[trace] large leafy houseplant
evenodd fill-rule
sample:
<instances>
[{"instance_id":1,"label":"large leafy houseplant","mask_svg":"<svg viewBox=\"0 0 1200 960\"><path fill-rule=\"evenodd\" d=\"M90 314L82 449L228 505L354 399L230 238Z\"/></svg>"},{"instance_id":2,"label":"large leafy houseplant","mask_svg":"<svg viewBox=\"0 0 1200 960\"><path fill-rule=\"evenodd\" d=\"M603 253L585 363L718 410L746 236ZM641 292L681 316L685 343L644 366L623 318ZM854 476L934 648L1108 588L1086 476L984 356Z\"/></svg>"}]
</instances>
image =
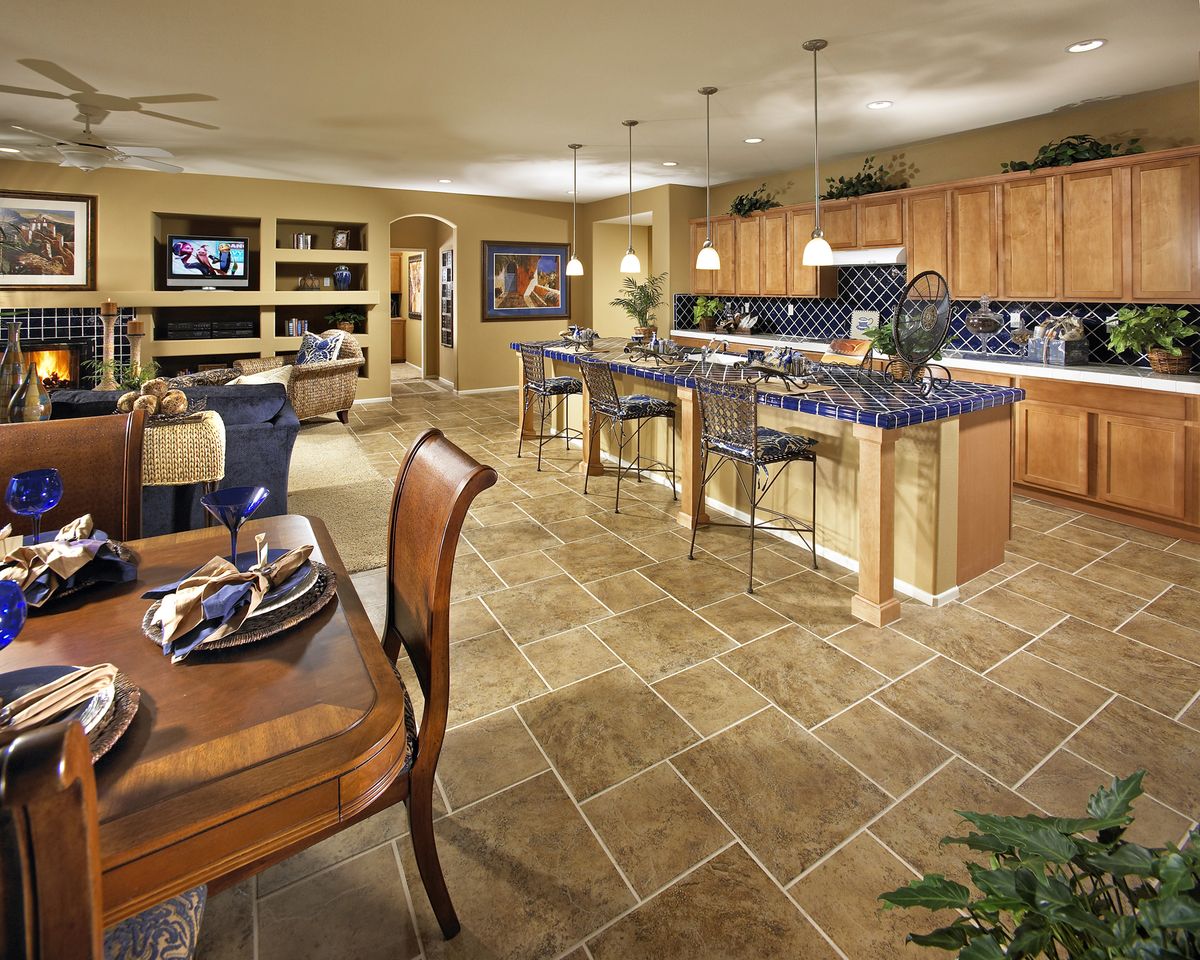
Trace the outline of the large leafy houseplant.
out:
<instances>
[{"instance_id":1,"label":"large leafy houseplant","mask_svg":"<svg viewBox=\"0 0 1200 960\"><path fill-rule=\"evenodd\" d=\"M778 194L768 191L765 182L750 193L737 195L731 203L729 212L733 215L744 218L757 211L766 210L781 206L776 198Z\"/></svg>"},{"instance_id":2,"label":"large leafy houseplant","mask_svg":"<svg viewBox=\"0 0 1200 960\"><path fill-rule=\"evenodd\" d=\"M693 315L701 331L710 332L714 329L713 319L723 314L725 308L722 300L718 298L710 298L699 294L693 307Z\"/></svg>"},{"instance_id":3,"label":"large leafy houseplant","mask_svg":"<svg viewBox=\"0 0 1200 960\"><path fill-rule=\"evenodd\" d=\"M1073 135L1045 144L1039 148L1033 161L1005 161L1000 164L1004 172L1025 171L1051 167L1069 166L1075 163L1142 153L1145 149L1140 144L1140 137L1113 143L1101 141L1089 135Z\"/></svg>"},{"instance_id":4,"label":"large leafy houseplant","mask_svg":"<svg viewBox=\"0 0 1200 960\"><path fill-rule=\"evenodd\" d=\"M874 165L875 157L869 156L864 159L862 170L848 178L843 176L826 178L827 189L821 198L828 200L849 198L906 188L910 184L899 175L898 171L892 170L882 164Z\"/></svg>"},{"instance_id":5,"label":"large leafy houseplant","mask_svg":"<svg viewBox=\"0 0 1200 960\"><path fill-rule=\"evenodd\" d=\"M1131 804L1142 792L1143 770L1098 789L1087 802L1087 816L1077 819L1035 816L1004 816L958 811L976 830L963 837L943 837L942 844L956 844L989 854L989 866L966 863L977 895L966 886L935 873L879 896L888 906L959 911L953 922L925 934L909 934L909 942L956 952L960 960L1012 960L1043 957L1052 960L1181 960L1200 956L1200 838L1194 831L1184 849L1171 844L1153 850L1122 839L1132 821Z\"/></svg>"},{"instance_id":6,"label":"large leafy houseplant","mask_svg":"<svg viewBox=\"0 0 1200 960\"><path fill-rule=\"evenodd\" d=\"M1121 308L1115 316L1116 322L1109 332L1108 348L1118 354L1129 351L1147 354L1153 369L1166 373L1185 373L1190 367L1191 349L1180 344L1182 339L1200 334L1200 329L1184 321L1190 312L1186 309L1155 305L1147 307L1129 306Z\"/></svg>"},{"instance_id":7,"label":"large leafy houseplant","mask_svg":"<svg viewBox=\"0 0 1200 960\"><path fill-rule=\"evenodd\" d=\"M654 311L662 304L667 273L651 275L640 283L632 275L624 278L621 295L610 301L610 305L621 309L633 320L639 331L656 330Z\"/></svg>"}]
</instances>

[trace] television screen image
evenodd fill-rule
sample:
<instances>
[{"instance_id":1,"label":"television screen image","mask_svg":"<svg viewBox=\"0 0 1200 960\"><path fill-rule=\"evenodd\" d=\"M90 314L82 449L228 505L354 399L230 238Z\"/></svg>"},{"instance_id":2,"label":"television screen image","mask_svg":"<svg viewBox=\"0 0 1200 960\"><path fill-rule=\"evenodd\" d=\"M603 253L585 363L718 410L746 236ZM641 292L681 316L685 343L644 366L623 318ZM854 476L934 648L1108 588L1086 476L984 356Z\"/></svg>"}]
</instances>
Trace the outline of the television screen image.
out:
<instances>
[{"instance_id":1,"label":"television screen image","mask_svg":"<svg viewBox=\"0 0 1200 960\"><path fill-rule=\"evenodd\" d=\"M243 238L170 235L168 239L168 258L166 282L167 287L248 287L247 260L248 239Z\"/></svg>"}]
</instances>

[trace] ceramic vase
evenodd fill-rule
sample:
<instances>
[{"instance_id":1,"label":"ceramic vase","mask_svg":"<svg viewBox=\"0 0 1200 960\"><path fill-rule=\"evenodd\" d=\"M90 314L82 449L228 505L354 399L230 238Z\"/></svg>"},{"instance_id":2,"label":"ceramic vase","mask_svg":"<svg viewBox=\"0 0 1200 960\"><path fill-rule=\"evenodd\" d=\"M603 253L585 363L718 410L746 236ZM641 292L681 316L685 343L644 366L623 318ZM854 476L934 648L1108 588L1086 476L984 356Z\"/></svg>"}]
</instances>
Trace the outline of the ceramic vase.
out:
<instances>
[{"instance_id":1,"label":"ceramic vase","mask_svg":"<svg viewBox=\"0 0 1200 960\"><path fill-rule=\"evenodd\" d=\"M349 291L352 277L350 269L345 265L340 265L333 271L333 280L335 289L339 291Z\"/></svg>"},{"instance_id":2,"label":"ceramic vase","mask_svg":"<svg viewBox=\"0 0 1200 960\"><path fill-rule=\"evenodd\" d=\"M7 410L9 422L14 423L43 421L49 419L51 411L51 401L49 395L41 381L35 364L30 362L25 376L11 397Z\"/></svg>"},{"instance_id":3,"label":"ceramic vase","mask_svg":"<svg viewBox=\"0 0 1200 960\"><path fill-rule=\"evenodd\" d=\"M24 371L24 359L20 344L20 328L18 320L9 320L7 342L3 355L0 359L0 422L9 422L9 401L20 386Z\"/></svg>"}]
</instances>

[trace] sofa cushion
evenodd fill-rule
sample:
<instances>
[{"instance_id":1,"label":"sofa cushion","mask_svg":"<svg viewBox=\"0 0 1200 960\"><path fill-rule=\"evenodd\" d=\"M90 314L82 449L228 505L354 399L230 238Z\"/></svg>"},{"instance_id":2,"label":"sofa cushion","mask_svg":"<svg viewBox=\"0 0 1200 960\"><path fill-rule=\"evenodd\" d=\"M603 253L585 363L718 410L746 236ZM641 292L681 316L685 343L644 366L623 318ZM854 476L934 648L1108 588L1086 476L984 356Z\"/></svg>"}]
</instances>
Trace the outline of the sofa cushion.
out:
<instances>
[{"instance_id":1,"label":"sofa cushion","mask_svg":"<svg viewBox=\"0 0 1200 960\"><path fill-rule=\"evenodd\" d=\"M205 408L219 413L227 427L244 424L266 423L274 420L288 403L287 390L280 384L242 384L234 386L226 385L184 388L184 392L191 401L204 400ZM115 412L116 402L122 391L61 390L52 394L52 418L57 419L107 415Z\"/></svg>"},{"instance_id":2,"label":"sofa cushion","mask_svg":"<svg viewBox=\"0 0 1200 960\"><path fill-rule=\"evenodd\" d=\"M280 383L286 388L290 382L293 370L292 365L284 365L255 373L243 374L228 381L226 385L264 384L271 383Z\"/></svg>"},{"instance_id":3,"label":"sofa cushion","mask_svg":"<svg viewBox=\"0 0 1200 960\"><path fill-rule=\"evenodd\" d=\"M341 331L331 331L322 336L307 332L303 334L303 339L295 363L301 365L334 361L338 357L345 334Z\"/></svg>"}]
</instances>

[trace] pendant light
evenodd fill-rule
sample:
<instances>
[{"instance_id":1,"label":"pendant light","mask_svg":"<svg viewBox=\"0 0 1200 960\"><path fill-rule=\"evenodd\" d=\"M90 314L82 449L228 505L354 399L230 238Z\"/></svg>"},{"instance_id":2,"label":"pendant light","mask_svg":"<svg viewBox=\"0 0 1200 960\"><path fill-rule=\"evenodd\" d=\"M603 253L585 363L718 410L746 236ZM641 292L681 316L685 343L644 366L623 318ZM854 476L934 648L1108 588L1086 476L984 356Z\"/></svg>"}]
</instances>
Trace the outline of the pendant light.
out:
<instances>
[{"instance_id":1,"label":"pendant light","mask_svg":"<svg viewBox=\"0 0 1200 960\"><path fill-rule=\"evenodd\" d=\"M705 97L706 111L706 238L697 256L695 269L715 271L720 269L721 265L718 251L713 245L711 235L711 179L710 110L711 96L717 92L717 88L710 86L699 88L699 93Z\"/></svg>"},{"instance_id":2,"label":"pendant light","mask_svg":"<svg viewBox=\"0 0 1200 960\"><path fill-rule=\"evenodd\" d=\"M818 88L817 63L817 53L829 46L825 39L814 39L803 43L803 49L813 54L814 142L814 173L815 219L811 238L803 250L802 261L803 266L827 266L833 263L832 250L821 227L820 210L820 201L821 185L819 161Z\"/></svg>"},{"instance_id":3,"label":"pendant light","mask_svg":"<svg viewBox=\"0 0 1200 960\"><path fill-rule=\"evenodd\" d=\"M629 130L629 178L628 201L628 248L621 261L619 269L621 273L630 274L641 273L641 265L632 243L632 128L638 124L638 120L624 120L623 124Z\"/></svg>"},{"instance_id":4,"label":"pendant light","mask_svg":"<svg viewBox=\"0 0 1200 960\"><path fill-rule=\"evenodd\" d=\"M577 143L567 144L573 153L572 225L572 231L571 254L565 269L566 276L583 276L585 271L582 263L577 256L577 152L582 145Z\"/></svg>"}]
</instances>

